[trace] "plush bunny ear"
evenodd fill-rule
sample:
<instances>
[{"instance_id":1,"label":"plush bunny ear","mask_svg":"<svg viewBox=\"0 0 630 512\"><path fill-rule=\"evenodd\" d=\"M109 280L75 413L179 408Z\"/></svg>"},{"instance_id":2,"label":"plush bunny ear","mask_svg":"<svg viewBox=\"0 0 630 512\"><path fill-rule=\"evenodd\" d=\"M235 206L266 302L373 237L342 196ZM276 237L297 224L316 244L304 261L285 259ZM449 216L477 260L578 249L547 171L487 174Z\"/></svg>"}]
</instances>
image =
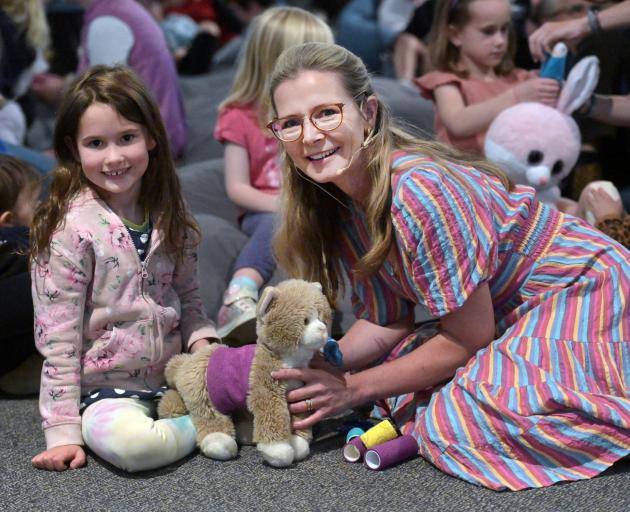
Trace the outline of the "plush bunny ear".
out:
<instances>
[{"instance_id":1,"label":"plush bunny ear","mask_svg":"<svg viewBox=\"0 0 630 512\"><path fill-rule=\"evenodd\" d=\"M257 315L260 319L266 314L274 299L275 299L279 296L277 288L271 286L267 286L263 291L258 303L257 308Z\"/></svg>"},{"instance_id":2,"label":"plush bunny ear","mask_svg":"<svg viewBox=\"0 0 630 512\"><path fill-rule=\"evenodd\" d=\"M572 68L562 89L557 105L557 109L566 114L570 115L587 101L593 93L598 82L599 76L599 61L597 57L593 56L589 56L582 59Z\"/></svg>"}]
</instances>

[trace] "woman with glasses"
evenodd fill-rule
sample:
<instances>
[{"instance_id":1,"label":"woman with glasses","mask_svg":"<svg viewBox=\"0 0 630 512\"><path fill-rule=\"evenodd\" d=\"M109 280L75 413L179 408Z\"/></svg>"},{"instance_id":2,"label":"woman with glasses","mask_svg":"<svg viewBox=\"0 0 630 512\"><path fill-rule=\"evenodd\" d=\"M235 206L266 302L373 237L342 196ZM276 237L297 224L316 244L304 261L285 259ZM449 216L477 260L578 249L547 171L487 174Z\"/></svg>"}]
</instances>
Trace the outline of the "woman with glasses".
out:
<instances>
[{"instance_id":1,"label":"woman with glasses","mask_svg":"<svg viewBox=\"0 0 630 512\"><path fill-rule=\"evenodd\" d=\"M306 385L288 394L291 412L307 415L294 426L301 429L348 408L375 401L374 417L391 418L402 432L417 438L420 454L445 472L493 489L518 489L547 486L559 481L583 479L597 475L630 451L630 253L585 223L539 203L530 187L512 186L495 167L434 142L423 141L396 125L372 88L366 69L358 58L340 46L312 43L289 49L279 58L269 83L274 119L269 125L285 151L281 220L275 243L278 261L291 275L321 282L330 301L334 302L345 272L350 282L357 321L339 342L344 361L340 370L320 361L311 369L274 371L274 378L302 380ZM421 303L439 320L437 329L429 335L414 326L413 309Z\"/></svg>"}]
</instances>

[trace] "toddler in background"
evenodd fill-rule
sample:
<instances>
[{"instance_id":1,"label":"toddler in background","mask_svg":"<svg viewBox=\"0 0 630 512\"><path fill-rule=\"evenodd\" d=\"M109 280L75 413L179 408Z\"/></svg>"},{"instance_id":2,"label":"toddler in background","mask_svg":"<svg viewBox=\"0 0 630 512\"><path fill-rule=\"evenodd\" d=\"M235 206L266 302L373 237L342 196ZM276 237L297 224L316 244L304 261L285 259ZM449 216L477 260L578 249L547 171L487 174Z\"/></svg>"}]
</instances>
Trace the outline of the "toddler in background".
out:
<instances>
[{"instance_id":1,"label":"toddler in background","mask_svg":"<svg viewBox=\"0 0 630 512\"><path fill-rule=\"evenodd\" d=\"M198 289L196 245L199 239L199 227L186 209L158 105L135 73L127 67L94 66L73 82L60 107L54 135L54 145L59 164L53 173L48 200L37 210L31 233L31 267L36 346L45 358L41 379L40 406L47 448L31 461L36 468L61 471L85 465L84 444L103 459L126 472L153 469L181 459L195 449L196 430L189 417L155 420L155 398L161 395L165 383L164 368L171 356L185 350L194 351L217 337L215 328L205 315Z\"/></svg>"},{"instance_id":2,"label":"toddler in background","mask_svg":"<svg viewBox=\"0 0 630 512\"><path fill-rule=\"evenodd\" d=\"M526 70L514 68L513 58L515 49L511 18L511 5L509 0L438 0L431 32L429 50L432 63L435 70L415 80L423 96L433 100L436 108L435 123L436 138L461 150L482 154L486 130L495 117L503 110L519 102L538 101L554 107L560 90L558 81L539 77Z\"/></svg>"},{"instance_id":3,"label":"toddler in background","mask_svg":"<svg viewBox=\"0 0 630 512\"><path fill-rule=\"evenodd\" d=\"M234 266L234 272L223 299L223 304L218 313L218 333L223 340L232 345L255 342L255 310L259 290L271 277L276 265L271 246L275 215L278 208L278 191L281 184L277 141L264 127L268 120L267 110L263 100L266 82L277 59L284 49L306 42L333 42L333 34L324 21L302 9L291 7L274 7L267 10L254 20L246 42L245 51L235 76L231 94L219 105L219 115L214 132L215 138L224 144L225 183L228 196L243 212L240 221L241 230L249 237Z\"/></svg>"},{"instance_id":4,"label":"toddler in background","mask_svg":"<svg viewBox=\"0 0 630 512\"><path fill-rule=\"evenodd\" d=\"M32 364L21 366L29 357L37 353L33 341L33 310L31 298L31 282L28 265L29 230L41 191L40 176L36 171L22 161L7 155L0 155L0 298L2 305L0 309L0 345L3 355L0 365L0 389L12 394L35 393L39 380L39 372L28 371Z\"/></svg>"}]
</instances>

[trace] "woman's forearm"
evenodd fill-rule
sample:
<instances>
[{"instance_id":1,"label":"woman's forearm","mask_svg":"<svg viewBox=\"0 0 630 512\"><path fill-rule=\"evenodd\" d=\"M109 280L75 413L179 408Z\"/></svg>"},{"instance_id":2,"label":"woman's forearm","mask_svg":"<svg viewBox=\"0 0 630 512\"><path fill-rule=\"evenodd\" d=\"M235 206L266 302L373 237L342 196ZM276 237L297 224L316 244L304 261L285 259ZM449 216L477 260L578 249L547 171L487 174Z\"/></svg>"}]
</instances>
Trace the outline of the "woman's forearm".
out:
<instances>
[{"instance_id":1,"label":"woman's forearm","mask_svg":"<svg viewBox=\"0 0 630 512\"><path fill-rule=\"evenodd\" d=\"M618 126L630 126L630 96L612 96L596 95L594 98L592 108L590 112L589 117L598 121Z\"/></svg>"},{"instance_id":2,"label":"woman's forearm","mask_svg":"<svg viewBox=\"0 0 630 512\"><path fill-rule=\"evenodd\" d=\"M403 356L391 361L353 374L348 377L348 385L353 388L359 402L363 403L417 391L432 387L452 377L458 368L465 365L474 354L470 349L445 334L439 333L416 349Z\"/></svg>"},{"instance_id":3,"label":"woman's forearm","mask_svg":"<svg viewBox=\"0 0 630 512\"><path fill-rule=\"evenodd\" d=\"M396 344L413 330L413 318L410 314L409 318L384 326L380 326L365 320L357 320L339 342L343 357L345 369L354 369L364 367L390 351Z\"/></svg>"}]
</instances>

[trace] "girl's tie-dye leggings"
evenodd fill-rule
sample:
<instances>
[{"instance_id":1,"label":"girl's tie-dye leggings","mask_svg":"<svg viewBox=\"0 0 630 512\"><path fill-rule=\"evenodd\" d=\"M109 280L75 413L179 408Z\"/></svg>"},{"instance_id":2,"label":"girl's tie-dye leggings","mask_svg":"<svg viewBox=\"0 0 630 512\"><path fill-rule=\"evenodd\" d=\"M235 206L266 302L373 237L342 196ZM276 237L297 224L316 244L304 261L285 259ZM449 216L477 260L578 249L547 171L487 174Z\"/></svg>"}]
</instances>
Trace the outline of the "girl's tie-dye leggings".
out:
<instances>
[{"instance_id":1,"label":"girl's tie-dye leggings","mask_svg":"<svg viewBox=\"0 0 630 512\"><path fill-rule=\"evenodd\" d=\"M191 453L196 448L196 430L189 416L156 420L156 403L152 400L142 400L134 398L102 399L88 406L82 415L82 433L84 441L89 449L104 460L121 469L130 472L148 470L162 467L181 459Z\"/></svg>"}]
</instances>

